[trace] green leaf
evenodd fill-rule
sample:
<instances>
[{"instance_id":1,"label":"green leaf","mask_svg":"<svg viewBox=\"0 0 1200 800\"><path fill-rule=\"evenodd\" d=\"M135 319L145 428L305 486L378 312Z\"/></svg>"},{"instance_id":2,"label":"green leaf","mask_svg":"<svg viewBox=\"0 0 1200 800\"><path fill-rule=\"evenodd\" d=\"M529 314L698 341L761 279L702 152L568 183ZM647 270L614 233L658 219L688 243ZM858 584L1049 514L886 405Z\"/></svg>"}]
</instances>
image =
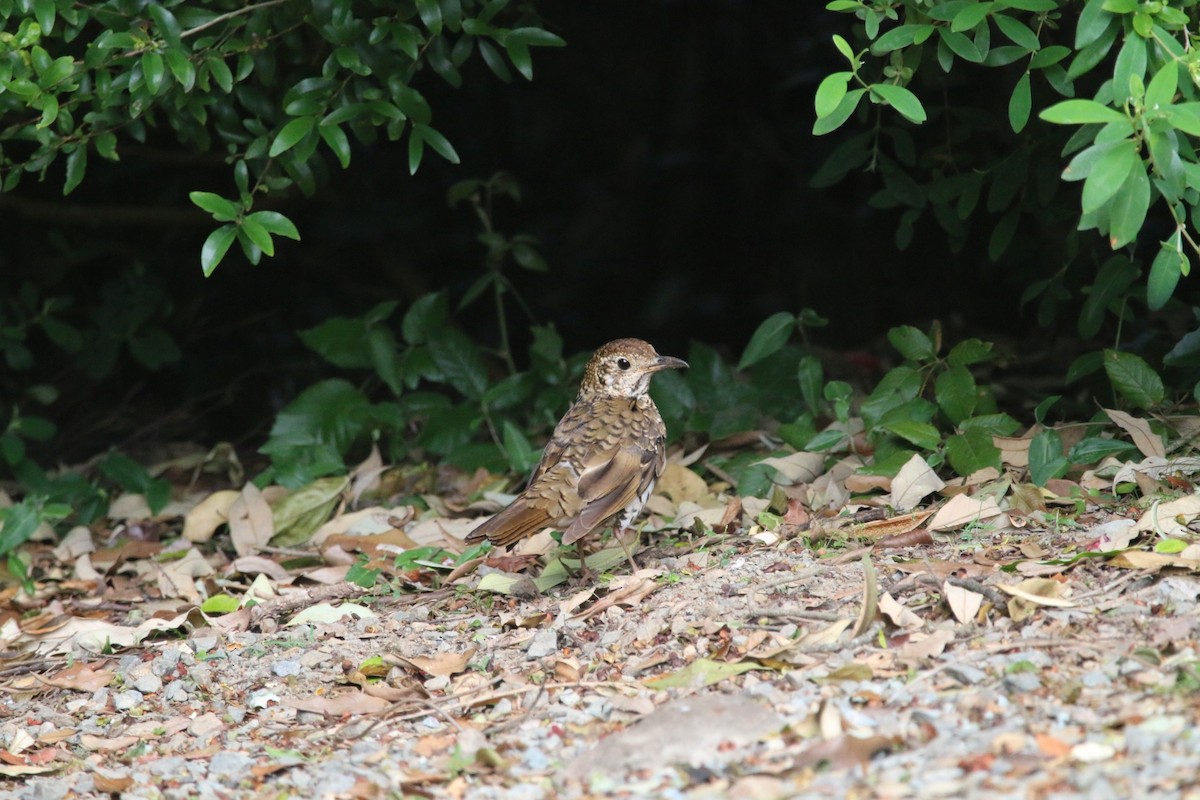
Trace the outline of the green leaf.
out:
<instances>
[{"instance_id":1,"label":"green leaf","mask_svg":"<svg viewBox=\"0 0 1200 800\"><path fill-rule=\"evenodd\" d=\"M488 387L487 371L477 346L463 333L456 329L448 328L427 342L434 361L446 382L468 398L474 400L481 398Z\"/></svg>"},{"instance_id":2,"label":"green leaf","mask_svg":"<svg viewBox=\"0 0 1200 800\"><path fill-rule=\"evenodd\" d=\"M351 157L351 152L348 138L343 130L339 126L322 124L318 128L321 137L338 159L342 167L346 168L350 165Z\"/></svg>"},{"instance_id":3,"label":"green leaf","mask_svg":"<svg viewBox=\"0 0 1200 800\"><path fill-rule=\"evenodd\" d=\"M240 228L247 237L267 256L274 256L274 245L271 235L262 224L251 216L247 216L240 222Z\"/></svg>"},{"instance_id":4,"label":"green leaf","mask_svg":"<svg viewBox=\"0 0 1200 800\"><path fill-rule=\"evenodd\" d=\"M823 135L837 129L853 114L866 91L865 89L855 89L846 93L834 111L827 116L818 118L814 123L812 131L814 135Z\"/></svg>"},{"instance_id":5,"label":"green leaf","mask_svg":"<svg viewBox=\"0 0 1200 800\"><path fill-rule=\"evenodd\" d=\"M823 376L823 367L819 359L811 355L805 355L800 361L798 367L798 380L802 396L811 413L816 414L820 413Z\"/></svg>"},{"instance_id":6,"label":"green leaf","mask_svg":"<svg viewBox=\"0 0 1200 800\"><path fill-rule=\"evenodd\" d=\"M543 29L535 27L523 27L510 30L505 36L504 45L514 42L529 46L562 47L566 45L566 41L560 37Z\"/></svg>"},{"instance_id":7,"label":"green leaf","mask_svg":"<svg viewBox=\"0 0 1200 800\"><path fill-rule=\"evenodd\" d=\"M298 230L292 221L281 213L273 211L259 211L248 215L245 219L254 221L272 234L286 237L298 241L300 237Z\"/></svg>"},{"instance_id":8,"label":"green leaf","mask_svg":"<svg viewBox=\"0 0 1200 800\"><path fill-rule=\"evenodd\" d=\"M766 319L753 333L738 364L738 370L742 370L764 359L780 350L787 342L795 328L796 317L788 312L779 312Z\"/></svg>"},{"instance_id":9,"label":"green leaf","mask_svg":"<svg viewBox=\"0 0 1200 800\"><path fill-rule=\"evenodd\" d=\"M919 99L909 90L903 87L892 84L881 83L870 86L871 91L882 98L908 120L918 124L923 123L927 118L926 113Z\"/></svg>"},{"instance_id":10,"label":"green leaf","mask_svg":"<svg viewBox=\"0 0 1200 800\"><path fill-rule=\"evenodd\" d=\"M849 80L853 77L853 72L835 72L825 77L819 85L815 96L814 105L817 118L826 117L833 113L846 95Z\"/></svg>"},{"instance_id":11,"label":"green leaf","mask_svg":"<svg viewBox=\"0 0 1200 800\"><path fill-rule=\"evenodd\" d=\"M185 52L178 47L167 51L165 56L168 68L185 92L189 92L193 89L196 78L195 68Z\"/></svg>"},{"instance_id":12,"label":"green leaf","mask_svg":"<svg viewBox=\"0 0 1200 800\"><path fill-rule=\"evenodd\" d=\"M1037 486L1044 486L1048 480L1061 477L1069 470L1071 464L1063 454L1063 443L1057 431L1052 429L1044 429L1031 440L1028 454L1030 481Z\"/></svg>"},{"instance_id":13,"label":"green leaf","mask_svg":"<svg viewBox=\"0 0 1200 800\"><path fill-rule=\"evenodd\" d=\"M1179 249L1180 232L1176 231L1168 242L1162 242L1158 253L1152 263L1147 282L1147 305L1152 310L1160 310L1172 296L1188 262Z\"/></svg>"},{"instance_id":14,"label":"green leaf","mask_svg":"<svg viewBox=\"0 0 1200 800\"><path fill-rule=\"evenodd\" d=\"M1113 19L1113 15L1104 9L1105 0L1087 0L1086 4L1079 14L1075 34L1075 49L1079 50L1091 44L1097 40L1105 33Z\"/></svg>"},{"instance_id":15,"label":"green leaf","mask_svg":"<svg viewBox=\"0 0 1200 800\"><path fill-rule=\"evenodd\" d=\"M67 195L80 185L84 177L87 163L87 143L81 143L66 157L66 177L63 188L63 195Z\"/></svg>"},{"instance_id":16,"label":"green leaf","mask_svg":"<svg viewBox=\"0 0 1200 800\"><path fill-rule=\"evenodd\" d=\"M1178 68L1174 60L1168 59L1164 65L1156 72L1146 89L1145 98L1145 106L1148 111L1164 106L1168 106L1172 101L1177 90Z\"/></svg>"},{"instance_id":17,"label":"green leaf","mask_svg":"<svg viewBox=\"0 0 1200 800\"><path fill-rule=\"evenodd\" d=\"M232 92L233 81L233 77L229 68L225 63L223 58L214 56L207 59L206 64L211 75L223 92L228 93Z\"/></svg>"},{"instance_id":18,"label":"green leaf","mask_svg":"<svg viewBox=\"0 0 1200 800\"><path fill-rule=\"evenodd\" d=\"M141 68L146 85L152 95L158 95L165 86L166 69L164 59L158 52L149 51L142 54L140 61Z\"/></svg>"},{"instance_id":19,"label":"green leaf","mask_svg":"<svg viewBox=\"0 0 1200 800\"><path fill-rule=\"evenodd\" d=\"M1123 440L1102 438L1097 436L1080 440L1070 449L1067 459L1072 464L1092 464L1113 456L1131 455L1136 452L1136 447L1129 442Z\"/></svg>"},{"instance_id":20,"label":"green leaf","mask_svg":"<svg viewBox=\"0 0 1200 800\"><path fill-rule=\"evenodd\" d=\"M54 27L56 16L56 6L54 0L34 0L33 5L34 16L41 30L42 35L48 35L52 33ZM4 16L8 16L8 11Z\"/></svg>"},{"instance_id":21,"label":"green leaf","mask_svg":"<svg viewBox=\"0 0 1200 800\"><path fill-rule=\"evenodd\" d=\"M424 149L424 141L420 127L415 124L409 136L408 155L410 175L414 175L418 169L423 157Z\"/></svg>"},{"instance_id":22,"label":"green leaf","mask_svg":"<svg viewBox=\"0 0 1200 800\"><path fill-rule=\"evenodd\" d=\"M239 205L214 193L198 191L193 191L188 194L190 201L203 210L209 212L217 221L228 222L237 219L242 209Z\"/></svg>"},{"instance_id":23,"label":"green leaf","mask_svg":"<svg viewBox=\"0 0 1200 800\"><path fill-rule=\"evenodd\" d=\"M983 61L983 55L973 41L964 34L952 31L944 27L937 30L942 43L956 55L965 60L974 63L979 63Z\"/></svg>"},{"instance_id":24,"label":"green leaf","mask_svg":"<svg viewBox=\"0 0 1200 800\"><path fill-rule=\"evenodd\" d=\"M1105 349L1104 354L1104 368L1115 390L1136 407L1150 409L1161 404L1165 396L1165 388L1161 378L1144 359L1134 354L1110 349Z\"/></svg>"},{"instance_id":25,"label":"green leaf","mask_svg":"<svg viewBox=\"0 0 1200 800\"><path fill-rule=\"evenodd\" d=\"M950 28L955 32L963 32L973 30L982 23L992 11L993 2L978 2L964 5L953 17Z\"/></svg>"},{"instance_id":26,"label":"green leaf","mask_svg":"<svg viewBox=\"0 0 1200 800\"><path fill-rule=\"evenodd\" d=\"M971 338L961 342L951 349L947 357L947 362L952 366L965 366L990 360L994 357L993 346L991 342L984 342L976 338Z\"/></svg>"},{"instance_id":27,"label":"green leaf","mask_svg":"<svg viewBox=\"0 0 1200 800\"><path fill-rule=\"evenodd\" d=\"M1020 133L1028 122L1031 110L1031 85L1030 76L1027 71L1019 79L1010 97L1008 108L1008 114L1010 126L1014 132Z\"/></svg>"},{"instance_id":28,"label":"green leaf","mask_svg":"<svg viewBox=\"0 0 1200 800\"><path fill-rule=\"evenodd\" d=\"M1109 214L1110 220L1110 246L1116 250L1135 240L1141 232L1151 200L1151 192L1150 181L1139 158L1135 160L1130 171L1112 201Z\"/></svg>"},{"instance_id":29,"label":"green leaf","mask_svg":"<svg viewBox=\"0 0 1200 800\"><path fill-rule=\"evenodd\" d=\"M205 277L210 276L222 260L236 237L237 229L233 224L226 224L215 230L206 238L201 251L201 265Z\"/></svg>"},{"instance_id":30,"label":"green leaf","mask_svg":"<svg viewBox=\"0 0 1200 800\"><path fill-rule=\"evenodd\" d=\"M179 47L181 43L181 26L173 13L160 3L153 2L148 5L147 10L157 29L167 43L174 47Z\"/></svg>"},{"instance_id":31,"label":"green leaf","mask_svg":"<svg viewBox=\"0 0 1200 800\"><path fill-rule=\"evenodd\" d=\"M765 668L754 662L748 661L735 662L719 661L706 658L698 658L682 668L672 672L662 674L642 681L648 686L655 689L686 688L692 690L718 683L726 679L748 671Z\"/></svg>"},{"instance_id":32,"label":"green leaf","mask_svg":"<svg viewBox=\"0 0 1200 800\"><path fill-rule=\"evenodd\" d=\"M1039 117L1045 121L1057 124L1079 124L1096 123L1127 122L1128 118L1122 113L1110 107L1092 100L1082 99L1070 99L1058 103L1040 112Z\"/></svg>"},{"instance_id":33,"label":"green leaf","mask_svg":"<svg viewBox=\"0 0 1200 800\"><path fill-rule=\"evenodd\" d=\"M305 116L291 120L281 129L272 142L268 154L272 158L276 157L293 148L311 132L316 125L317 121L317 116Z\"/></svg>"},{"instance_id":34,"label":"green leaf","mask_svg":"<svg viewBox=\"0 0 1200 800\"><path fill-rule=\"evenodd\" d=\"M832 36L832 40L835 46L844 57L850 61L852 65L857 66L858 62L853 50L843 37L836 34Z\"/></svg>"},{"instance_id":35,"label":"green leaf","mask_svg":"<svg viewBox=\"0 0 1200 800\"><path fill-rule=\"evenodd\" d=\"M965 366L954 366L940 373L935 380L935 397L939 406L953 424L957 424L972 415L978 400L975 379Z\"/></svg>"},{"instance_id":36,"label":"green leaf","mask_svg":"<svg viewBox=\"0 0 1200 800\"><path fill-rule=\"evenodd\" d=\"M420 18L428 30L433 36L437 36L441 33L443 25L442 11L436 0L416 0L416 5Z\"/></svg>"},{"instance_id":37,"label":"green leaf","mask_svg":"<svg viewBox=\"0 0 1200 800\"><path fill-rule=\"evenodd\" d=\"M527 45L516 41L512 42L506 42L505 47L510 59L518 71L528 80L533 80L533 69L531 56Z\"/></svg>"},{"instance_id":38,"label":"green leaf","mask_svg":"<svg viewBox=\"0 0 1200 800\"><path fill-rule=\"evenodd\" d=\"M935 450L941 443L941 436L938 430L930 423L909 419L902 419L882 425L884 429L900 437L925 450Z\"/></svg>"},{"instance_id":39,"label":"green leaf","mask_svg":"<svg viewBox=\"0 0 1200 800\"><path fill-rule=\"evenodd\" d=\"M934 32L934 26L929 24L905 24L892 29L880 36L871 46L871 52L878 55L884 54L925 40Z\"/></svg>"},{"instance_id":40,"label":"green leaf","mask_svg":"<svg viewBox=\"0 0 1200 800\"><path fill-rule=\"evenodd\" d=\"M992 436L1010 436L1018 430L1021 426L1017 420L1007 414L996 413L982 415L964 419L959 425L960 430L965 433L970 430L981 430Z\"/></svg>"},{"instance_id":41,"label":"green leaf","mask_svg":"<svg viewBox=\"0 0 1200 800\"><path fill-rule=\"evenodd\" d=\"M999 468L1001 454L993 441L992 434L981 428L966 429L960 434L949 437L946 442L947 458L951 466L958 475L964 477L987 467Z\"/></svg>"},{"instance_id":42,"label":"green leaf","mask_svg":"<svg viewBox=\"0 0 1200 800\"><path fill-rule=\"evenodd\" d=\"M1096 162L1084 183L1081 206L1085 213L1094 212L1110 200L1122 186L1133 169L1142 170L1135 143L1131 140L1123 140L1123 144L1108 151Z\"/></svg>"},{"instance_id":43,"label":"green leaf","mask_svg":"<svg viewBox=\"0 0 1200 800\"><path fill-rule=\"evenodd\" d=\"M931 341L925 333L912 326L898 326L889 330L887 335L889 341L906 359L914 361L925 361L932 360L936 355Z\"/></svg>"},{"instance_id":44,"label":"green leaf","mask_svg":"<svg viewBox=\"0 0 1200 800\"><path fill-rule=\"evenodd\" d=\"M41 521L36 505L29 497L20 503L0 510L0 556L10 553L30 538L36 530Z\"/></svg>"},{"instance_id":45,"label":"green leaf","mask_svg":"<svg viewBox=\"0 0 1200 800\"><path fill-rule=\"evenodd\" d=\"M1063 397L1060 395L1053 395L1041 401L1034 409L1034 419L1036 423L1043 424L1047 413L1051 407L1057 403ZM1101 354L1091 354L1098 356ZM1068 378L1067 383L1071 382ZM1098 365L1095 369L1099 369Z\"/></svg>"},{"instance_id":46,"label":"green leaf","mask_svg":"<svg viewBox=\"0 0 1200 800\"><path fill-rule=\"evenodd\" d=\"M1110 304L1115 303L1139 276L1139 269L1123 256L1114 256L1101 267L1094 282L1090 288L1077 322L1078 331L1081 337L1089 339L1096 335L1099 331Z\"/></svg>"},{"instance_id":47,"label":"green leaf","mask_svg":"<svg viewBox=\"0 0 1200 800\"><path fill-rule=\"evenodd\" d=\"M992 19L1003 34L1017 45L1031 52L1039 51L1041 44L1036 34L1028 27L1014 17L1004 14L994 14Z\"/></svg>"},{"instance_id":48,"label":"green leaf","mask_svg":"<svg viewBox=\"0 0 1200 800\"><path fill-rule=\"evenodd\" d=\"M460 158L448 140L439 132L427 125L419 124L414 124L414 133L419 132L420 137L440 155L452 164L460 164Z\"/></svg>"}]
</instances>

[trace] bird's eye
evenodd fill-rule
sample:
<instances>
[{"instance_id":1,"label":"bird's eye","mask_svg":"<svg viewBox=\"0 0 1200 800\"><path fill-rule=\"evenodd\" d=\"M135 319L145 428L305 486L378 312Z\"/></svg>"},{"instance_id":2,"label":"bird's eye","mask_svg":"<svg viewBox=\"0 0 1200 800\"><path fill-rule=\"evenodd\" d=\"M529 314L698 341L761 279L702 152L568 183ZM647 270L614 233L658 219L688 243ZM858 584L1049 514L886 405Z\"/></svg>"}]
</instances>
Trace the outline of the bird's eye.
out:
<instances>
[{"instance_id":1,"label":"bird's eye","mask_svg":"<svg viewBox=\"0 0 1200 800\"><path fill-rule=\"evenodd\" d=\"M622 357L617 360L617 367L623 371L630 369L631 365L628 359Z\"/></svg>"}]
</instances>

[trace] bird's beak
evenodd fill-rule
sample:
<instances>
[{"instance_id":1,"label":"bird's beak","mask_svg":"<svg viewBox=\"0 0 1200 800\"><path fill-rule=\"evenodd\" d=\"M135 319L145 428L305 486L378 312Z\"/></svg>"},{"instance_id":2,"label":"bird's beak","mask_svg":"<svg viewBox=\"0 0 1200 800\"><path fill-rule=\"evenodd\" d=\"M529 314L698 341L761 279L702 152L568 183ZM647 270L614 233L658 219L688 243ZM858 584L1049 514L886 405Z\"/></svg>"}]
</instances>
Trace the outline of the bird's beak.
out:
<instances>
[{"instance_id":1,"label":"bird's beak","mask_svg":"<svg viewBox=\"0 0 1200 800\"><path fill-rule=\"evenodd\" d=\"M684 360L675 357L659 355L650 367L648 372L655 372L666 369L685 368L689 366Z\"/></svg>"}]
</instances>

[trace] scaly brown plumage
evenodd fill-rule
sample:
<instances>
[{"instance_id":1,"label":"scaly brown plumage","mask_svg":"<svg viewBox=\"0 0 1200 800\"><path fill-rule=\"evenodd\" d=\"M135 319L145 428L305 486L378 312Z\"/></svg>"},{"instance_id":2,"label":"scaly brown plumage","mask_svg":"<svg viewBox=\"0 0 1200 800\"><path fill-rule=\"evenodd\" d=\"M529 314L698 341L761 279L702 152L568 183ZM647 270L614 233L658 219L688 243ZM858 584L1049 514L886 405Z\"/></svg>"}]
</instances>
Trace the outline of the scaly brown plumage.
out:
<instances>
[{"instance_id":1,"label":"scaly brown plumage","mask_svg":"<svg viewBox=\"0 0 1200 800\"><path fill-rule=\"evenodd\" d=\"M570 544L612 523L624 528L636 518L665 466L665 426L655 404L647 393L652 375L657 371L688 366L682 359L658 355L652 346L641 340L626 337L601 346L587 364L576 401L556 427L524 491L509 506L475 528L466 539L469 544L488 540L495 546L510 545L549 527L563 532L563 544Z\"/></svg>"}]
</instances>

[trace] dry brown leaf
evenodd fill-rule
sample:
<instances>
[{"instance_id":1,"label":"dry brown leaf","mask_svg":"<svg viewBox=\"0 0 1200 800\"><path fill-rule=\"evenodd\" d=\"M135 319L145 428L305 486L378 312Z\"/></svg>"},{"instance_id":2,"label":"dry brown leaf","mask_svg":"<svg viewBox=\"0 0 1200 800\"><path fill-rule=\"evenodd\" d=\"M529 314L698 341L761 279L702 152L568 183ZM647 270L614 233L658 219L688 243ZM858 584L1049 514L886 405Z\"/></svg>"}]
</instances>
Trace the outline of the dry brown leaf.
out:
<instances>
[{"instance_id":1,"label":"dry brown leaf","mask_svg":"<svg viewBox=\"0 0 1200 800\"><path fill-rule=\"evenodd\" d=\"M611 607L620 605L633 606L638 604L648 596L663 587L657 579L664 571L660 569L642 569L631 575L620 576L608 584L608 593L598 601L582 611L571 616L575 619L589 619Z\"/></svg>"},{"instance_id":2,"label":"dry brown leaf","mask_svg":"<svg viewBox=\"0 0 1200 800\"><path fill-rule=\"evenodd\" d=\"M968 624L973 621L982 605L983 595L946 582L941 586L945 599L956 619L962 624Z\"/></svg>"},{"instance_id":3,"label":"dry brown leaf","mask_svg":"<svg viewBox=\"0 0 1200 800\"><path fill-rule=\"evenodd\" d=\"M228 510L228 521L232 543L239 556L251 555L269 543L275 532L271 509L261 491L252 483L248 481Z\"/></svg>"},{"instance_id":4,"label":"dry brown leaf","mask_svg":"<svg viewBox=\"0 0 1200 800\"><path fill-rule=\"evenodd\" d=\"M855 494L866 494L877 490L890 491L893 484L893 478L885 475L866 475L857 473L846 477L844 484L849 491Z\"/></svg>"},{"instance_id":5,"label":"dry brown leaf","mask_svg":"<svg viewBox=\"0 0 1200 800\"><path fill-rule=\"evenodd\" d=\"M101 793L113 795L128 791L135 784L132 775L126 774L118 774L107 770L95 769L92 774L92 779L95 790Z\"/></svg>"},{"instance_id":6,"label":"dry brown leaf","mask_svg":"<svg viewBox=\"0 0 1200 800\"><path fill-rule=\"evenodd\" d=\"M1185 569L1195 572L1200 571L1200 559L1185 558L1180 554L1169 554L1136 550L1128 550L1118 554L1108 562L1111 566L1119 567L1157 571L1165 567L1172 567Z\"/></svg>"},{"instance_id":7,"label":"dry brown leaf","mask_svg":"<svg viewBox=\"0 0 1200 800\"><path fill-rule=\"evenodd\" d=\"M1162 437L1153 432L1148 422L1142 419L1136 418L1125 412L1113 409L1103 409L1111 421L1129 434L1131 439L1144 456L1164 458L1166 454L1165 447Z\"/></svg>"},{"instance_id":8,"label":"dry brown leaf","mask_svg":"<svg viewBox=\"0 0 1200 800\"><path fill-rule=\"evenodd\" d=\"M677 463L669 463L665 468L655 487L655 492L665 495L676 505L685 501L698 502L711 494L705 480L685 466Z\"/></svg>"},{"instance_id":9,"label":"dry brown leaf","mask_svg":"<svg viewBox=\"0 0 1200 800\"><path fill-rule=\"evenodd\" d=\"M107 685L116 677L116 672L106 668L108 661L88 663L78 662L69 667L63 669L48 678L35 677L47 684L57 688L87 692L95 692Z\"/></svg>"},{"instance_id":10,"label":"dry brown leaf","mask_svg":"<svg viewBox=\"0 0 1200 800\"><path fill-rule=\"evenodd\" d=\"M754 463L768 466L775 470L777 474L775 482L784 485L792 485L800 483L809 483L823 473L826 456L824 454L802 451L782 457L770 457Z\"/></svg>"},{"instance_id":11,"label":"dry brown leaf","mask_svg":"<svg viewBox=\"0 0 1200 800\"><path fill-rule=\"evenodd\" d=\"M402 665L409 666L427 674L436 676L445 675L453 675L464 671L471 660L477 652L477 648L473 647L462 653L445 652L432 656L415 656L409 657L397 656L385 657L386 662L394 660Z\"/></svg>"},{"instance_id":12,"label":"dry brown leaf","mask_svg":"<svg viewBox=\"0 0 1200 800\"><path fill-rule=\"evenodd\" d=\"M879 603L879 610L899 628L905 630L916 630L924 627L924 620L906 606L900 603L889 593L885 593L880 596Z\"/></svg>"},{"instance_id":13,"label":"dry brown leaf","mask_svg":"<svg viewBox=\"0 0 1200 800\"><path fill-rule=\"evenodd\" d=\"M1070 591L1070 586L1050 578L1035 577L1027 579L1016 585L997 584L997 588L1011 596L1008 606L1009 616L1016 622L1022 621L1033 615L1038 607L1045 606L1062 608L1075 607L1076 603L1065 598Z\"/></svg>"},{"instance_id":14,"label":"dry brown leaf","mask_svg":"<svg viewBox=\"0 0 1200 800\"><path fill-rule=\"evenodd\" d=\"M921 511L893 517L886 519L871 521L858 526L852 526L849 530L855 536L865 538L881 538L887 536L895 536L910 532L919 526L932 515L933 511Z\"/></svg>"},{"instance_id":15,"label":"dry brown leaf","mask_svg":"<svg viewBox=\"0 0 1200 800\"><path fill-rule=\"evenodd\" d=\"M995 500L989 497L981 500L965 495L957 495L952 498L936 513L927 526L931 531L950 530L973 523L1000 517L1002 512Z\"/></svg>"},{"instance_id":16,"label":"dry brown leaf","mask_svg":"<svg viewBox=\"0 0 1200 800\"><path fill-rule=\"evenodd\" d=\"M202 543L210 540L218 527L228 523L230 510L235 501L241 496L240 492L233 490L222 490L210 494L188 512L184 520L183 537L194 543Z\"/></svg>"},{"instance_id":17,"label":"dry brown leaf","mask_svg":"<svg viewBox=\"0 0 1200 800\"><path fill-rule=\"evenodd\" d=\"M336 516L321 525L310 539L310 543L323 549L328 545L327 540L344 536L351 538L366 538L384 534L400 529L413 519L414 514L413 506L392 507L374 506Z\"/></svg>"},{"instance_id":18,"label":"dry brown leaf","mask_svg":"<svg viewBox=\"0 0 1200 800\"><path fill-rule=\"evenodd\" d=\"M1135 531L1152 532L1167 536L1190 533L1186 526L1200 515L1200 495L1190 494L1165 503L1155 502L1139 519L1134 528Z\"/></svg>"},{"instance_id":19,"label":"dry brown leaf","mask_svg":"<svg viewBox=\"0 0 1200 800\"><path fill-rule=\"evenodd\" d=\"M1028 456L1031 439L1026 437L1009 437L993 436L993 442L1000 451L1002 463L1018 469L1024 469L1028 467L1029 458Z\"/></svg>"},{"instance_id":20,"label":"dry brown leaf","mask_svg":"<svg viewBox=\"0 0 1200 800\"><path fill-rule=\"evenodd\" d=\"M901 511L909 511L930 495L944 488L945 484L929 466L921 456L914 454L900 469L893 480L891 490L893 507Z\"/></svg>"},{"instance_id":21,"label":"dry brown leaf","mask_svg":"<svg viewBox=\"0 0 1200 800\"><path fill-rule=\"evenodd\" d=\"M125 492L116 497L110 504L107 515L110 519L123 521L152 519L153 515L143 494Z\"/></svg>"},{"instance_id":22,"label":"dry brown leaf","mask_svg":"<svg viewBox=\"0 0 1200 800\"><path fill-rule=\"evenodd\" d=\"M951 630L941 629L927 634L913 633L909 640L896 651L898 659L908 662L920 662L940 655L956 636Z\"/></svg>"},{"instance_id":23,"label":"dry brown leaf","mask_svg":"<svg viewBox=\"0 0 1200 800\"><path fill-rule=\"evenodd\" d=\"M124 736L110 737L87 734L80 734L79 745L87 750L105 752L123 751L133 747L139 743L139 738L135 736Z\"/></svg>"},{"instance_id":24,"label":"dry brown leaf","mask_svg":"<svg viewBox=\"0 0 1200 800\"><path fill-rule=\"evenodd\" d=\"M285 697L280 700L281 705L304 711L323 714L329 717L340 717L346 715L373 714L385 712L393 706L388 700L371 696L359 691L347 691L332 696L300 698Z\"/></svg>"}]
</instances>

